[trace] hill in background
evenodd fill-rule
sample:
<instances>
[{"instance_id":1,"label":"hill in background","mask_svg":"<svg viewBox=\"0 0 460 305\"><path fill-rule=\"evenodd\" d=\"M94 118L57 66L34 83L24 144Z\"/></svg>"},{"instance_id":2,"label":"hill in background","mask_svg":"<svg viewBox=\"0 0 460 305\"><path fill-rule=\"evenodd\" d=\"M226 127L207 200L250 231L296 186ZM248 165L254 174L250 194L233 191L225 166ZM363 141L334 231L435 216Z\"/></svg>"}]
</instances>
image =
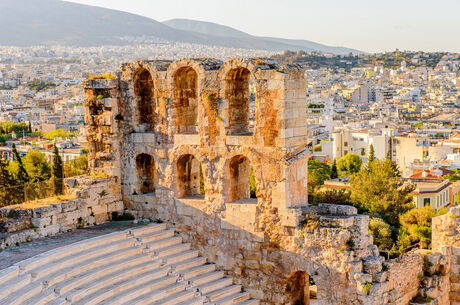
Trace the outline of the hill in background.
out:
<instances>
[{"instance_id":1,"label":"hill in background","mask_svg":"<svg viewBox=\"0 0 460 305\"><path fill-rule=\"evenodd\" d=\"M152 19L129 13L103 8L56 0L0 0L0 45L23 46L46 45L90 46L113 45L120 45L128 43L123 37L152 37L165 41L174 42L193 43L214 46L255 49L274 51L290 50L319 51L341 54L356 53L360 51L339 47L332 47L304 40L294 40L266 37L257 37L232 28L213 23L181 19L170 20L162 23Z\"/></svg>"}]
</instances>

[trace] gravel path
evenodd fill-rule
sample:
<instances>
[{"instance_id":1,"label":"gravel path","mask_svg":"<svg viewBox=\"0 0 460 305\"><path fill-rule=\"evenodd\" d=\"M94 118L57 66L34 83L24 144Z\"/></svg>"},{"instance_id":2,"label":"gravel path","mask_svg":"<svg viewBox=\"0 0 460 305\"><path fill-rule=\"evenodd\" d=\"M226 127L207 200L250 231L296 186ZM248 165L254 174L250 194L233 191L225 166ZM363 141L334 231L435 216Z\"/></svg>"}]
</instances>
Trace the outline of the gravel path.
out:
<instances>
[{"instance_id":1,"label":"gravel path","mask_svg":"<svg viewBox=\"0 0 460 305\"><path fill-rule=\"evenodd\" d=\"M30 242L24 243L17 247L12 247L4 250L0 250L0 270L8 267L18 262L31 257L50 250L70 244L74 243L81 240L93 237L142 225L147 223L139 223L135 224L131 221L123 221L121 222L111 222L86 228L76 230L71 232L61 233L51 237L46 237L37 239Z\"/></svg>"}]
</instances>

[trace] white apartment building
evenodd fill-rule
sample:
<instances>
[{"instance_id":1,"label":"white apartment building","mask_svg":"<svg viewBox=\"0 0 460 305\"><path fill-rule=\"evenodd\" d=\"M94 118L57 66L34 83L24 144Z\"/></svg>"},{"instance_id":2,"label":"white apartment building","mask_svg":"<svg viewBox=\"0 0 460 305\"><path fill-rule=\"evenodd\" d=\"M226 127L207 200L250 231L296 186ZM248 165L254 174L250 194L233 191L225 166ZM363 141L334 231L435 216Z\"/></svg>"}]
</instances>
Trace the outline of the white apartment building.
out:
<instances>
[{"instance_id":1,"label":"white apartment building","mask_svg":"<svg viewBox=\"0 0 460 305\"><path fill-rule=\"evenodd\" d=\"M331 133L329 139L321 142L322 149L322 153L327 155L331 159L338 159L349 153L354 153L360 156L365 161L367 161L370 145L373 145L375 157L381 159L385 158L390 150L391 137L388 133L384 132L380 135L373 135L366 131L353 131L349 129L345 129Z\"/></svg>"}]
</instances>

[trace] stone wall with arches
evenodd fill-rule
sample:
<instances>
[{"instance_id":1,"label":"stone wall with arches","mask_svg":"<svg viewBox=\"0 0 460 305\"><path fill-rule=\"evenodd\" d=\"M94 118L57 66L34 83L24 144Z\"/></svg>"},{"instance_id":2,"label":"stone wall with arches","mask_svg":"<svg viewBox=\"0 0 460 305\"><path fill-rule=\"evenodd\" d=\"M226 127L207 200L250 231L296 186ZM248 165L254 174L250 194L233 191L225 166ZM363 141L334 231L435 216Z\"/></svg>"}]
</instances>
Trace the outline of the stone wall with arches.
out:
<instances>
[{"instance_id":1,"label":"stone wall with arches","mask_svg":"<svg viewBox=\"0 0 460 305\"><path fill-rule=\"evenodd\" d=\"M296 65L282 66L272 59L233 59L225 62L208 58L196 59L138 61L121 65L117 80L86 81L85 85L87 117L92 169L97 172L106 169L120 181L125 208L138 217L167 222L206 256L242 284L246 290L267 304L309 304L309 284L314 282L316 298L311 304L400 304L398 300L411 298L407 291L399 291L390 282L381 257L368 232L368 216L359 215L354 207L326 205L312 206L308 204L307 171L306 82L302 68ZM110 103L106 105L93 99L104 83L111 88L107 93Z\"/></svg>"}]
</instances>

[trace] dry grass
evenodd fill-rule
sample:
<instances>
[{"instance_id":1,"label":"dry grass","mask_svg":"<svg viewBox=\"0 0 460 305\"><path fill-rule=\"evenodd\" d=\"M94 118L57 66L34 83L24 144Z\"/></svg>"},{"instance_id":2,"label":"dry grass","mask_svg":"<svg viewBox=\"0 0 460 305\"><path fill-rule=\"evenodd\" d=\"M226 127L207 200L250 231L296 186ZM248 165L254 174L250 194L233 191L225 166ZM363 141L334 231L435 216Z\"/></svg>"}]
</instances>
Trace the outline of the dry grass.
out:
<instances>
[{"instance_id":1,"label":"dry grass","mask_svg":"<svg viewBox=\"0 0 460 305\"><path fill-rule=\"evenodd\" d=\"M52 197L37 200L23 203L18 205L19 208L27 209L31 209L47 205L64 201L67 201L76 199L76 198L75 194L69 194L67 195L60 195Z\"/></svg>"}]
</instances>

